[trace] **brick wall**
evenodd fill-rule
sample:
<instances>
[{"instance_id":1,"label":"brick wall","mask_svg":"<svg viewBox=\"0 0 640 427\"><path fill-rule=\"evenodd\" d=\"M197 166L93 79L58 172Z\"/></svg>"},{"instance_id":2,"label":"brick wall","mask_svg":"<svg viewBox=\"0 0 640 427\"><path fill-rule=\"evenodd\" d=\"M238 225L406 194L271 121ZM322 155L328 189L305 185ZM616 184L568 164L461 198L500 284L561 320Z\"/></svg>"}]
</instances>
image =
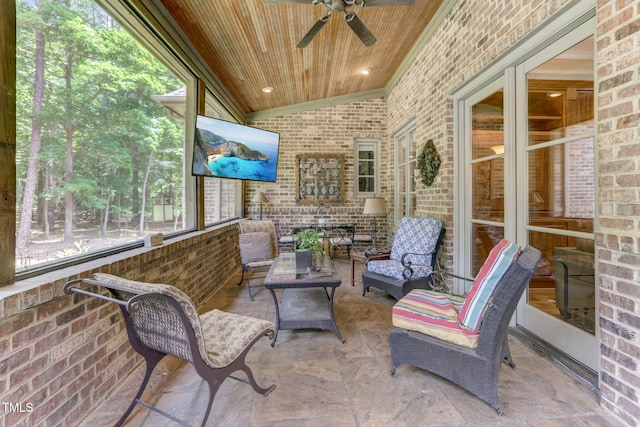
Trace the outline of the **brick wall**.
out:
<instances>
[{"instance_id":1,"label":"brick wall","mask_svg":"<svg viewBox=\"0 0 640 427\"><path fill-rule=\"evenodd\" d=\"M429 138L433 140L442 159L439 174L440 180L429 188L418 182L416 215L440 217L444 222L447 232L440 259L450 268L453 264L453 238L455 231L453 227L454 153L453 102L450 95L468 80L472 78L523 39L534 29L556 14L570 0L552 1L533 1L517 2L504 0L500 1L460 1L456 3L418 56L387 97L388 120L387 125L390 137L412 119L416 122L416 139L419 149ZM389 183L393 183L393 171L389 170L385 178Z\"/></svg>"},{"instance_id":2,"label":"brick wall","mask_svg":"<svg viewBox=\"0 0 640 427\"><path fill-rule=\"evenodd\" d=\"M387 97L339 105L250 123L282 134L278 183L247 183L245 198L250 201L256 191L264 191L270 201L263 206L263 217L274 220L282 231L292 224L315 219L315 207L295 204L295 154L300 153L343 153L347 159L345 174L345 202L331 207L332 218L369 225L361 215L364 199L354 199L353 138L381 138L382 194L389 209L393 206L393 133L415 118L418 147L432 137L442 158L439 182L428 188L418 183L417 215L442 217L448 229L445 253L452 264L454 152L453 127L453 105L448 95L558 12L569 0L525 1L460 1L456 4L428 44ZM597 35L598 137L596 151L599 172L596 235L600 296L602 404L633 426L640 417L640 343L640 320L638 303L640 290L640 162L638 63L640 10L636 1L618 0L598 0ZM8 298L2 299L0 328L11 332L0 339L0 398L4 401L39 402L33 414L14 414L1 425L8 426L14 422L63 419L68 414L77 419L130 371L128 350L113 310L75 302L59 294L66 277ZM197 304L217 286L207 280L213 268L238 269L238 259L209 263L199 258L218 253L214 248L229 242L232 229L190 237L182 246L146 251L137 256L112 263L86 266L75 275L101 269L147 280L188 276L189 292ZM245 206L250 216L257 216L259 207L247 202ZM180 264L195 263L187 269Z\"/></svg>"},{"instance_id":3,"label":"brick wall","mask_svg":"<svg viewBox=\"0 0 640 427\"><path fill-rule=\"evenodd\" d=\"M322 211L322 215L328 217L331 222L356 223L356 233L368 232L371 228L371 219L362 215L365 197L355 197L354 138L380 138L381 173L386 176L392 156L389 145L386 123L387 108L385 98L377 98L364 101L346 103L310 111L267 119L250 123L253 126L280 133L280 144L277 183L246 182L245 191L245 210L248 216L255 218L259 217L259 205L250 202L257 191L263 191L270 202L263 204L263 219L270 219L276 223L280 234L286 233L294 223L317 222L318 212L315 205L301 205L296 203L296 171L295 162L297 154L323 153L344 155L345 162L344 181L344 202L327 204L329 208ZM387 185L389 181L382 178L381 196L386 198L387 209L392 205L392 198ZM378 222L378 243L382 245L387 228L384 220Z\"/></svg>"},{"instance_id":4,"label":"brick wall","mask_svg":"<svg viewBox=\"0 0 640 427\"><path fill-rule=\"evenodd\" d=\"M46 278L32 278L2 289L0 293L0 401L0 426L75 425L109 394L143 360L130 348L119 310L115 304L100 302L93 298L67 296L62 293L62 286L69 280L80 277L88 277L99 271L118 275L136 280L173 284L186 292L198 307L226 283L219 278L229 278L240 269L239 250L229 250L238 246L236 226L231 224L218 229L196 233L183 238L173 239L158 247L137 249L122 256L113 256L50 274Z\"/></svg>"},{"instance_id":5,"label":"brick wall","mask_svg":"<svg viewBox=\"0 0 640 427\"><path fill-rule=\"evenodd\" d=\"M640 48L640 9L637 1L608 1L600 0L597 9L597 36L598 126L597 155L599 162L599 189L597 205L599 216L599 224L596 229L596 238L600 293L601 379L602 404L618 415L630 425L636 425L640 419L640 182L640 115L638 111L640 100L639 52Z\"/></svg>"}]
</instances>

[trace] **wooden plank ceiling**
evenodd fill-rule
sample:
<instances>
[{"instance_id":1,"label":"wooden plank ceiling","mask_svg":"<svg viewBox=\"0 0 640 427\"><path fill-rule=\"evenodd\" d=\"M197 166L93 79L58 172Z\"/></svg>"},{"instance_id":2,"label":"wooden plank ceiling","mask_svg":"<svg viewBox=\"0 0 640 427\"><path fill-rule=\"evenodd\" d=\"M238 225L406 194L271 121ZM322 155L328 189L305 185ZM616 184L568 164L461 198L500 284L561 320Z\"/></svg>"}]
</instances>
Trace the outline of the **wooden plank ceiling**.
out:
<instances>
[{"instance_id":1,"label":"wooden plank ceiling","mask_svg":"<svg viewBox=\"0 0 640 427\"><path fill-rule=\"evenodd\" d=\"M374 45L366 47L347 25L343 13L334 13L329 21L305 49L300 49L295 46L320 17L329 11L321 5L305 4L266 4L261 0L161 0L165 7L229 91L245 114L366 91L385 88L432 18L443 0L419 0L412 6L350 7L378 39ZM263 87L273 87L273 93L262 93ZM371 73L365 77L360 71L370 67Z\"/></svg>"}]
</instances>

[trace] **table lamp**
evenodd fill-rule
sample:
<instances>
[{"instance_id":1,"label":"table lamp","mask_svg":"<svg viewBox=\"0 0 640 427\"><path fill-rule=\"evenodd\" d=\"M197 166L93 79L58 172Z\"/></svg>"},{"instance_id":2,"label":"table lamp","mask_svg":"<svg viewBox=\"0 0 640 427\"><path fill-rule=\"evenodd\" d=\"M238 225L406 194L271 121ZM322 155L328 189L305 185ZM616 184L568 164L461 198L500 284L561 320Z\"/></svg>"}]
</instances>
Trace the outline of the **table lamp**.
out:
<instances>
[{"instance_id":1,"label":"table lamp","mask_svg":"<svg viewBox=\"0 0 640 427\"><path fill-rule=\"evenodd\" d=\"M377 230L376 225L376 217L381 217L386 216L386 211L385 202L383 198L377 197L367 198L364 206L363 215L373 217L373 228L372 230L373 234L372 243L373 245L367 252L371 254L375 254L379 251L376 246L376 234Z\"/></svg>"},{"instance_id":2,"label":"table lamp","mask_svg":"<svg viewBox=\"0 0 640 427\"><path fill-rule=\"evenodd\" d=\"M253 203L259 203L260 205L260 220L262 220L262 204L268 202L268 200L265 195L262 191L258 191L255 195L252 200Z\"/></svg>"}]
</instances>

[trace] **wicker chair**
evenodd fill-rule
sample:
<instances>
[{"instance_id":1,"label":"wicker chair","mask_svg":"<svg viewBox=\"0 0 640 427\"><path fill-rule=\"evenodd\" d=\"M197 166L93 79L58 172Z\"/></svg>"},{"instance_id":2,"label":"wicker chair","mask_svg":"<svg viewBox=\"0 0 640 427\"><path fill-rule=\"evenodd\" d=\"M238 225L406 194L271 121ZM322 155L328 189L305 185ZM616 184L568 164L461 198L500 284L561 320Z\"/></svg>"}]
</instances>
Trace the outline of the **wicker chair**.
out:
<instances>
[{"instance_id":1,"label":"wicker chair","mask_svg":"<svg viewBox=\"0 0 640 427\"><path fill-rule=\"evenodd\" d=\"M367 262L367 269L362 272L363 291L361 295L365 296L370 287L378 288L388 293L397 300L401 298L413 289L433 289L433 274L438 252L445 232L441 221L435 218L409 217L404 217L401 221L393 241L389 260L372 260Z\"/></svg>"},{"instance_id":2,"label":"wicker chair","mask_svg":"<svg viewBox=\"0 0 640 427\"><path fill-rule=\"evenodd\" d=\"M502 411L497 392L498 374L503 360L510 357L507 344L508 325L518 303L541 257L540 251L529 246L524 249L515 262L508 267L497 283L492 297L486 302L477 338L477 346L473 347L457 344L423 333L402 328L394 328L389 334L392 362L390 374L394 375L397 367L403 364L407 364L418 367L447 379L460 386L494 407L500 415ZM516 366L509 360L512 367Z\"/></svg>"},{"instance_id":3,"label":"wicker chair","mask_svg":"<svg viewBox=\"0 0 640 427\"><path fill-rule=\"evenodd\" d=\"M226 378L230 377L251 385L257 393L268 395L275 387L262 388L256 382L252 372L245 362L246 355L261 336L273 336L274 326L272 322L216 310L199 315L191 300L181 290L169 285L138 282L98 272L93 279L79 279L68 282L64 287L65 294L78 293L117 303L121 309L131 346L146 360L146 370L141 386L129 406L115 426L121 426L133 410L136 404L140 404L169 418L178 424L189 425L140 399L154 369L165 355L170 355L192 363L196 371L209 385L210 397L201 426L205 426L217 391ZM82 283L108 289L112 298L103 293L92 292L82 287ZM248 381L230 375L239 370L246 374Z\"/></svg>"},{"instance_id":4,"label":"wicker chair","mask_svg":"<svg viewBox=\"0 0 640 427\"><path fill-rule=\"evenodd\" d=\"M248 291L250 300L253 301L253 296L252 289L263 286L250 283L256 273L267 273L279 253L279 245L277 232L275 224L271 221L267 220L260 221L248 220L243 220L238 223L240 253L242 266L242 275L238 285L239 287L246 278Z\"/></svg>"}]
</instances>

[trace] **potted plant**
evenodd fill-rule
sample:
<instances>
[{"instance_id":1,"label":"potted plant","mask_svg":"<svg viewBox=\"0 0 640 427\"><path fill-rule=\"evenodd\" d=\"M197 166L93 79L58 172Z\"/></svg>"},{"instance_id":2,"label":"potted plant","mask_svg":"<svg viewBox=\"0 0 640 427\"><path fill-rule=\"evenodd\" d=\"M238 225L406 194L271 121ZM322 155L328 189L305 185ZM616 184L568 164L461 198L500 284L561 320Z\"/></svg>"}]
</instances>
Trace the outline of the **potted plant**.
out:
<instances>
[{"instance_id":1,"label":"potted plant","mask_svg":"<svg viewBox=\"0 0 640 427\"><path fill-rule=\"evenodd\" d=\"M320 237L320 233L317 229L307 228L309 229L304 229L292 234L292 236L296 243L296 265L297 269L305 269L313 265L313 255L322 256L324 255L322 244Z\"/></svg>"}]
</instances>

